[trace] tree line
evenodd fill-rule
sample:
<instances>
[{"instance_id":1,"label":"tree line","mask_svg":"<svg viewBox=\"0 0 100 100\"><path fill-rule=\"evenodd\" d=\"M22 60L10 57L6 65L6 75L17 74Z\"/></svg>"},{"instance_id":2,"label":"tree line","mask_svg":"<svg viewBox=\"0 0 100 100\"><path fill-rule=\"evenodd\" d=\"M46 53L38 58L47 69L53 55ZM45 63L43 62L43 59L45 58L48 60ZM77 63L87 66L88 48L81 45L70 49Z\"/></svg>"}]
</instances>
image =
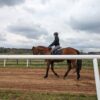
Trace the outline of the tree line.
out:
<instances>
[{"instance_id":1,"label":"tree line","mask_svg":"<svg viewBox=\"0 0 100 100\"><path fill-rule=\"evenodd\" d=\"M0 54L32 54L32 50L31 49L21 48L8 48L0 47Z\"/></svg>"},{"instance_id":2,"label":"tree line","mask_svg":"<svg viewBox=\"0 0 100 100\"><path fill-rule=\"evenodd\" d=\"M0 54L32 54L32 50L31 49L23 48L8 48L0 47ZM89 53L82 52L82 54L100 54L100 52L87 52Z\"/></svg>"}]
</instances>

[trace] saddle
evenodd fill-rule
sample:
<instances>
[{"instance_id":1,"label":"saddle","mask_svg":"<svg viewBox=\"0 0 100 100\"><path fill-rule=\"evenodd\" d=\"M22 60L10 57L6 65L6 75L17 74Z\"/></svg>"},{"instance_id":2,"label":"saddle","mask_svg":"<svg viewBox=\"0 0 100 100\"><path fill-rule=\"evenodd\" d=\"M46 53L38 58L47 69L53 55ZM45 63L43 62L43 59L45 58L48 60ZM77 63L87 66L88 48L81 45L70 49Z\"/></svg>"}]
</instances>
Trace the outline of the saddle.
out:
<instances>
[{"instance_id":1,"label":"saddle","mask_svg":"<svg viewBox=\"0 0 100 100\"><path fill-rule=\"evenodd\" d=\"M52 52L51 54L54 55L61 55L62 53L62 48L61 47L53 51Z\"/></svg>"}]
</instances>

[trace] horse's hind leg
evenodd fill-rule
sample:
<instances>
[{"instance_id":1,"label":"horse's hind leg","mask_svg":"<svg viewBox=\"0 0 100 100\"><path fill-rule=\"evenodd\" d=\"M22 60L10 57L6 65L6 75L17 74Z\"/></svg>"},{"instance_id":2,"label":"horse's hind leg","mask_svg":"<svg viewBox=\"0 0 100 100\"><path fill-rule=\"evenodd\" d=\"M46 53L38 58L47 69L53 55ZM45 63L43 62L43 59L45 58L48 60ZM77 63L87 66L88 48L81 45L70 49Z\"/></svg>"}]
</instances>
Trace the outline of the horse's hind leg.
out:
<instances>
[{"instance_id":1,"label":"horse's hind leg","mask_svg":"<svg viewBox=\"0 0 100 100\"><path fill-rule=\"evenodd\" d=\"M80 78L80 72L82 65L82 60L78 59L77 62L77 70L76 68L77 76L78 81Z\"/></svg>"},{"instance_id":2,"label":"horse's hind leg","mask_svg":"<svg viewBox=\"0 0 100 100\"><path fill-rule=\"evenodd\" d=\"M51 62L47 61L47 66L46 73L44 77L45 78L49 77L48 76L49 69L50 65L50 63Z\"/></svg>"},{"instance_id":3,"label":"horse's hind leg","mask_svg":"<svg viewBox=\"0 0 100 100\"><path fill-rule=\"evenodd\" d=\"M77 60L72 60L72 62L71 62L74 69L75 67L75 71L73 71L77 73L77 80L79 80L80 76L80 69L77 64Z\"/></svg>"},{"instance_id":4,"label":"horse's hind leg","mask_svg":"<svg viewBox=\"0 0 100 100\"><path fill-rule=\"evenodd\" d=\"M77 60L75 61L74 59L72 62L73 68L75 68L75 71L73 71L77 73L77 80L79 80L80 76L80 69L77 64Z\"/></svg>"},{"instance_id":5,"label":"horse's hind leg","mask_svg":"<svg viewBox=\"0 0 100 100\"><path fill-rule=\"evenodd\" d=\"M77 80L81 79L80 78L80 70L77 66L76 70L77 74Z\"/></svg>"},{"instance_id":6,"label":"horse's hind leg","mask_svg":"<svg viewBox=\"0 0 100 100\"><path fill-rule=\"evenodd\" d=\"M67 72L65 74L63 78L65 79L70 71L71 69L71 60L67 60L68 66Z\"/></svg>"},{"instance_id":7,"label":"horse's hind leg","mask_svg":"<svg viewBox=\"0 0 100 100\"><path fill-rule=\"evenodd\" d=\"M51 62L51 69L55 76L59 77L59 76L54 70L54 62Z\"/></svg>"}]
</instances>

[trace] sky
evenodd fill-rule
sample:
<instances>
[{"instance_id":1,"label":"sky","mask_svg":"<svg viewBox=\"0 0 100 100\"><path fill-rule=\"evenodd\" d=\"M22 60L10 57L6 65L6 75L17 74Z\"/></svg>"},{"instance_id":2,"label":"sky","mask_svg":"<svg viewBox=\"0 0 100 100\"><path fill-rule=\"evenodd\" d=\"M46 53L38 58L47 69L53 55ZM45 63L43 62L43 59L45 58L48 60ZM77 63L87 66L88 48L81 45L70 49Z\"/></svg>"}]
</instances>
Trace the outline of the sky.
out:
<instances>
[{"instance_id":1,"label":"sky","mask_svg":"<svg viewBox=\"0 0 100 100\"><path fill-rule=\"evenodd\" d=\"M72 47L86 52L91 51L100 51L100 0L0 0L0 47L13 48L32 48L32 46L39 46L37 45L47 46L51 44L54 39L53 33L58 31L60 40L61 47Z\"/></svg>"}]
</instances>

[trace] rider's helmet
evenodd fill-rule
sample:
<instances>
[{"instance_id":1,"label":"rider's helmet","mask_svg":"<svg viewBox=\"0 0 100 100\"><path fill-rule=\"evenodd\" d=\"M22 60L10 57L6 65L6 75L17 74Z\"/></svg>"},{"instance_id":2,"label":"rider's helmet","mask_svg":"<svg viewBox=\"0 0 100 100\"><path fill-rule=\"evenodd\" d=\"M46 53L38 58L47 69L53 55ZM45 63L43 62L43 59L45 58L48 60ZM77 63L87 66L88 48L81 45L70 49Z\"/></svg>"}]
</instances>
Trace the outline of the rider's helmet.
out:
<instances>
[{"instance_id":1,"label":"rider's helmet","mask_svg":"<svg viewBox=\"0 0 100 100\"><path fill-rule=\"evenodd\" d=\"M58 34L58 32L54 32L54 36L57 36Z\"/></svg>"}]
</instances>

